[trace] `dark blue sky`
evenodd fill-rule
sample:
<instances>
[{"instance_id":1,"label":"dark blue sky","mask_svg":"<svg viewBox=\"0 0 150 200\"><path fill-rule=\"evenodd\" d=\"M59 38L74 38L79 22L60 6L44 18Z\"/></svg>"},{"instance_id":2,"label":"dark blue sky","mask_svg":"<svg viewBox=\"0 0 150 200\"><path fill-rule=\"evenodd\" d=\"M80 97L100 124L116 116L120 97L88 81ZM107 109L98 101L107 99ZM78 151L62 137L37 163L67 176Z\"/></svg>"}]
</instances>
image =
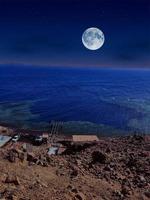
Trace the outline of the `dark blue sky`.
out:
<instances>
[{"instance_id":1,"label":"dark blue sky","mask_svg":"<svg viewBox=\"0 0 150 200\"><path fill-rule=\"evenodd\" d=\"M136 67L150 67L150 0L0 0L0 63L17 63L56 66L83 66ZM89 27L98 27L105 33L105 45L99 51L89 51L82 45L81 38L83 31Z\"/></svg>"}]
</instances>

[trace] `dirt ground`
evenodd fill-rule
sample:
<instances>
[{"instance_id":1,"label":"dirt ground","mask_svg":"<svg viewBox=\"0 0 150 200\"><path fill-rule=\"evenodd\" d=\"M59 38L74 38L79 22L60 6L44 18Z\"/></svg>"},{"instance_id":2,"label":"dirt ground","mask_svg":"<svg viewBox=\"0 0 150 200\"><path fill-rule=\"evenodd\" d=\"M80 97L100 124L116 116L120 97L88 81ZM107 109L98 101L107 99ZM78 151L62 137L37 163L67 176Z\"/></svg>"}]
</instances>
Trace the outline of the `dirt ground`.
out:
<instances>
[{"instance_id":1,"label":"dirt ground","mask_svg":"<svg viewBox=\"0 0 150 200\"><path fill-rule=\"evenodd\" d=\"M99 142L93 143L74 143L66 145L66 151L61 155L48 156L41 148L40 151L36 153L30 153L26 152L21 149L13 149L5 148L0 150L0 199L11 200L119 200L123 199L138 200L146 200L150 199L150 136L140 136L136 135L134 136L115 138L101 138Z\"/></svg>"}]
</instances>

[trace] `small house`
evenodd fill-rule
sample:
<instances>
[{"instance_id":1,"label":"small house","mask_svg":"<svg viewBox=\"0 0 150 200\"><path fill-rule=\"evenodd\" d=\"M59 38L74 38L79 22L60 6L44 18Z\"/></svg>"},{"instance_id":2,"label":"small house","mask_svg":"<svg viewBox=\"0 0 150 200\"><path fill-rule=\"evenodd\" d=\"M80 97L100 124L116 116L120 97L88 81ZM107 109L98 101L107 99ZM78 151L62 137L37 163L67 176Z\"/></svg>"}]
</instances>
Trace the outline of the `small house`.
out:
<instances>
[{"instance_id":1,"label":"small house","mask_svg":"<svg viewBox=\"0 0 150 200\"><path fill-rule=\"evenodd\" d=\"M73 142L95 142L99 141L99 138L95 135L74 135L72 136Z\"/></svg>"}]
</instances>

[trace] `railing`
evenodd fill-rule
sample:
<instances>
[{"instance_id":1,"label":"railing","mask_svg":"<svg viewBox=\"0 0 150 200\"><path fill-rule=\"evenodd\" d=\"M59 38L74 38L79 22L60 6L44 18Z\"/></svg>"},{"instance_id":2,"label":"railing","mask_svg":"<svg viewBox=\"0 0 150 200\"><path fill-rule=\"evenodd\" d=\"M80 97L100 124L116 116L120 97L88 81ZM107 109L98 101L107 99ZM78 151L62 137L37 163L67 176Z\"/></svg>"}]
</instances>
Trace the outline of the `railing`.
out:
<instances>
[{"instance_id":1,"label":"railing","mask_svg":"<svg viewBox=\"0 0 150 200\"><path fill-rule=\"evenodd\" d=\"M51 121L50 126L49 138L49 142L54 143L57 137L57 135L61 133L63 125L63 122L59 122Z\"/></svg>"}]
</instances>

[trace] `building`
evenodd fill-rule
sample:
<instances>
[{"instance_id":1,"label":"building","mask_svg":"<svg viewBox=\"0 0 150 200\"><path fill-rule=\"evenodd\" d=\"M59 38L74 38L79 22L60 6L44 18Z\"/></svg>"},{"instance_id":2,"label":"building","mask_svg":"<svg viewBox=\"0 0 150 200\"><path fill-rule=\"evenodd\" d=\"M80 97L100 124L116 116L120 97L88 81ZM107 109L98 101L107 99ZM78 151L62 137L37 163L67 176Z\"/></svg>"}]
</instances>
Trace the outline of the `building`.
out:
<instances>
[{"instance_id":1,"label":"building","mask_svg":"<svg viewBox=\"0 0 150 200\"><path fill-rule=\"evenodd\" d=\"M73 142L92 142L99 141L99 138L95 135L74 135L72 136Z\"/></svg>"}]
</instances>

